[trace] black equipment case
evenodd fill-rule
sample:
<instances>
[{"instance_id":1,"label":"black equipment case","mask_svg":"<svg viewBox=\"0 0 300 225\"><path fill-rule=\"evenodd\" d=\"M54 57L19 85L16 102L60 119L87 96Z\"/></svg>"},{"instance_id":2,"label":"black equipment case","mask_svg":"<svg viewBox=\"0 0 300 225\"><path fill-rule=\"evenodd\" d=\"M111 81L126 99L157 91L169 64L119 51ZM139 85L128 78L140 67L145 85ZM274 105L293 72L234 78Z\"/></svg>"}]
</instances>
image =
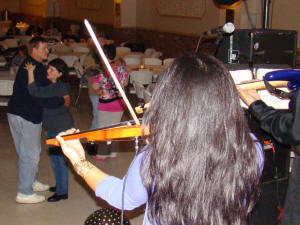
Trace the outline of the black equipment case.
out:
<instances>
[{"instance_id":1,"label":"black equipment case","mask_svg":"<svg viewBox=\"0 0 300 225\"><path fill-rule=\"evenodd\" d=\"M245 64L252 67L258 64L269 65L280 65L295 69L296 62L297 46L297 31L291 30L283 30L261 29L237 29L231 34L224 34L223 40L220 44L216 53L216 57L227 64Z\"/></svg>"}]
</instances>

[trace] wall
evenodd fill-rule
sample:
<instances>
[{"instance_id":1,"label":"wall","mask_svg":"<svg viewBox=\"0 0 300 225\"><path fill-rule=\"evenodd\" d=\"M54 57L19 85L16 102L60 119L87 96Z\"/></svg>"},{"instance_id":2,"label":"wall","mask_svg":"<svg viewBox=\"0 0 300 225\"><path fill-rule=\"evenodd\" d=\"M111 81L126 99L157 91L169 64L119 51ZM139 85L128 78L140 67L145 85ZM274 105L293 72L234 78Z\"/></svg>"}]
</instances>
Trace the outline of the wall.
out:
<instances>
[{"instance_id":1,"label":"wall","mask_svg":"<svg viewBox=\"0 0 300 225\"><path fill-rule=\"evenodd\" d=\"M46 17L46 0L40 0L42 1L36 0L21 0L20 3L20 9L21 13L29 15L39 16L42 17Z\"/></svg>"},{"instance_id":2,"label":"wall","mask_svg":"<svg viewBox=\"0 0 300 225\"><path fill-rule=\"evenodd\" d=\"M198 35L202 32L211 28L216 27L225 22L225 17L221 18L221 10L217 8L211 0L201 0L206 2L206 8L204 11L205 13L201 19L197 18L179 17L167 16L163 16L159 15L158 11L155 6L155 0L138 0L137 3L137 27L139 28L152 30L169 32L185 34L190 35Z\"/></svg>"},{"instance_id":3,"label":"wall","mask_svg":"<svg viewBox=\"0 0 300 225\"><path fill-rule=\"evenodd\" d=\"M13 13L19 12L20 7L19 4L20 0L0 0L0 9L1 13L4 9L8 9L11 12L15 12Z\"/></svg>"},{"instance_id":4,"label":"wall","mask_svg":"<svg viewBox=\"0 0 300 225\"><path fill-rule=\"evenodd\" d=\"M300 18L299 14L300 8L300 4L299 0L293 0L283 1L278 0L274 1L271 1L269 18L270 22L270 29L294 30L300 31ZM263 12L263 6L261 0L254 0L250 1L247 1L250 14L254 18L256 18L256 28L262 28ZM241 28L251 28L247 18L244 2L242 7L241 22ZM300 40L298 37L298 48L300 45Z\"/></svg>"},{"instance_id":5,"label":"wall","mask_svg":"<svg viewBox=\"0 0 300 225\"><path fill-rule=\"evenodd\" d=\"M298 34L300 31L300 13L299 15L300 9L300 4L299 0L277 1L279 0L275 1L272 1L274 5L273 8L274 10L272 14L271 27L273 29L283 29L294 30L298 30ZM298 46L300 46L299 43L299 39L298 42Z\"/></svg>"},{"instance_id":6,"label":"wall","mask_svg":"<svg viewBox=\"0 0 300 225\"><path fill-rule=\"evenodd\" d=\"M84 18L86 18L92 22L104 24L109 25L113 25L114 20L113 19L113 1L111 0L99 0L99 8L92 9L84 8L78 8L77 4L77 0L58 0L59 4L60 13L59 17L66 19L70 19L79 21L83 21ZM86 4L88 4L86 0L85 0Z\"/></svg>"},{"instance_id":7,"label":"wall","mask_svg":"<svg viewBox=\"0 0 300 225\"><path fill-rule=\"evenodd\" d=\"M81 8L77 6L83 5L80 2L84 2L88 4L86 0L82 1L78 0L0 0L0 3L3 2L6 4L1 4L1 7L7 5L7 8L12 8L12 11L21 13L26 15L30 15L37 16L44 18L48 17L52 17L51 7L51 2L56 2L56 13L55 17L59 17L65 19L76 21L81 21L86 18L93 22L98 23L109 25L113 25L113 1L103 0L99 0L99 8ZM7 2L11 2L10 4L6 3Z\"/></svg>"},{"instance_id":8,"label":"wall","mask_svg":"<svg viewBox=\"0 0 300 225\"><path fill-rule=\"evenodd\" d=\"M136 27L137 23L137 11L136 4L137 6L137 1L141 1L139 0L122 0L121 9L121 23L123 28L129 27L131 28Z\"/></svg>"}]
</instances>

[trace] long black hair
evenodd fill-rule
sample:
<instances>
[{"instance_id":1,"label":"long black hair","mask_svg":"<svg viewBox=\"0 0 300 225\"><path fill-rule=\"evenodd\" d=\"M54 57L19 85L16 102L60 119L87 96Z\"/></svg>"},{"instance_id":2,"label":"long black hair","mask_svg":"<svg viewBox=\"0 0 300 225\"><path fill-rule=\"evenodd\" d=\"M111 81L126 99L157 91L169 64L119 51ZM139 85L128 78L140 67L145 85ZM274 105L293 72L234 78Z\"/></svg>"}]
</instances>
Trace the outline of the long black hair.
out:
<instances>
[{"instance_id":1,"label":"long black hair","mask_svg":"<svg viewBox=\"0 0 300 225\"><path fill-rule=\"evenodd\" d=\"M142 180L148 192L148 218L153 224L162 225L227 225L231 224L238 225L245 225L247 216L256 201L259 190L258 184L259 180L258 158L254 144L249 134L249 129L242 110L234 83L228 71L219 60L207 55L178 57L161 77L154 91L149 110L145 112L143 123L148 125L150 130L149 142L151 147L146 153L142 163L141 172Z\"/></svg>"}]
</instances>

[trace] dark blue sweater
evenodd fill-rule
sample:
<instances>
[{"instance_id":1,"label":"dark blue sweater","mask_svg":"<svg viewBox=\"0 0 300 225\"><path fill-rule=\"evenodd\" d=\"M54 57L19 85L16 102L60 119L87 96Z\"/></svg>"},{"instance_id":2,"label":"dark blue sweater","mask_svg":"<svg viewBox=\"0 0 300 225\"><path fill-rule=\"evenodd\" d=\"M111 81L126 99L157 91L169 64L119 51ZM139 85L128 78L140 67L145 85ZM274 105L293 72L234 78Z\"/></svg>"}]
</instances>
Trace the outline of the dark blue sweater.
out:
<instances>
[{"instance_id":1,"label":"dark blue sweater","mask_svg":"<svg viewBox=\"0 0 300 225\"><path fill-rule=\"evenodd\" d=\"M28 73L24 66L27 62L30 62L37 67L34 69L34 77L35 81L38 86L45 86L49 84L49 82L46 77L47 71L46 67L41 63L33 59L32 57L28 56L21 65L17 73L13 89L13 93L8 104L8 113L20 116L21 117L36 124L42 122L42 111L43 107L46 108L56 108L60 106L64 105L64 97L46 98L39 98L33 97L29 94L28 87Z\"/></svg>"}]
</instances>

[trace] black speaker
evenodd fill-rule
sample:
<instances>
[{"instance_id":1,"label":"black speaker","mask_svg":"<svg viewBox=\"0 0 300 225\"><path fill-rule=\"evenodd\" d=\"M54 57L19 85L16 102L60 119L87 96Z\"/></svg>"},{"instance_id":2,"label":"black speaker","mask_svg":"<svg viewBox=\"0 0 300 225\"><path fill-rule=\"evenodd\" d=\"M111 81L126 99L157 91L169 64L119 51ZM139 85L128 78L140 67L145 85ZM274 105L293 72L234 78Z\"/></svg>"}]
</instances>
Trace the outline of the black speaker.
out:
<instances>
[{"instance_id":1,"label":"black speaker","mask_svg":"<svg viewBox=\"0 0 300 225\"><path fill-rule=\"evenodd\" d=\"M278 65L285 66L289 68L295 68L297 49L297 31L291 30L282 30L260 29L237 29L231 34L225 34L217 50L216 57L227 64L244 64L256 67L256 65Z\"/></svg>"}]
</instances>

